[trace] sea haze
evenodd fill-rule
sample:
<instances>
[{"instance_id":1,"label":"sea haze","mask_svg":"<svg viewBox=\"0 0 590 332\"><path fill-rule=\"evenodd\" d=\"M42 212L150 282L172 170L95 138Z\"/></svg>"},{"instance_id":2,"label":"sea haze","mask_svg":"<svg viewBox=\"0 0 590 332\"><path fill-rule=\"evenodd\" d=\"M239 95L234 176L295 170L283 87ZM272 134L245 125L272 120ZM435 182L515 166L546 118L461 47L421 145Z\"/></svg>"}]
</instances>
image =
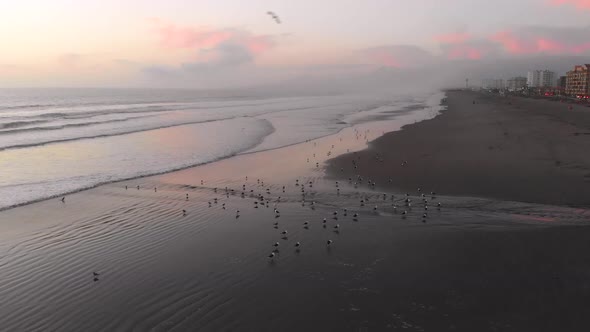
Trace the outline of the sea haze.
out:
<instances>
[{"instance_id":1,"label":"sea haze","mask_svg":"<svg viewBox=\"0 0 590 332\"><path fill-rule=\"evenodd\" d=\"M404 121L419 121L438 112L442 93L438 92L409 95L343 95L288 97L267 96L230 92L205 93L187 90L95 89L7 89L0 92L0 209L11 207L84 189L105 183L160 173L206 163L240 154L277 148L336 133L345 127L364 122L396 117L411 112L415 117L404 117Z\"/></svg>"}]
</instances>

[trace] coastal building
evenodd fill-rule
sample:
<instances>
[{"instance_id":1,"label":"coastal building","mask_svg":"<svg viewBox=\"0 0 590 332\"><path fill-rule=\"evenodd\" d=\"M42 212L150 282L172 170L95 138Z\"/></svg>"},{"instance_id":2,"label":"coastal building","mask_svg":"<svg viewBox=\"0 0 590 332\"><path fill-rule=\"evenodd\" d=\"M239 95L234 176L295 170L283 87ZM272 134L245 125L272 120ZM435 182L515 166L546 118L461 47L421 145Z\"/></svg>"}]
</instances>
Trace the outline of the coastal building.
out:
<instances>
[{"instance_id":1,"label":"coastal building","mask_svg":"<svg viewBox=\"0 0 590 332\"><path fill-rule=\"evenodd\" d=\"M539 71L529 71L527 74L527 83L528 87L534 87L538 86L539 78Z\"/></svg>"},{"instance_id":2,"label":"coastal building","mask_svg":"<svg viewBox=\"0 0 590 332\"><path fill-rule=\"evenodd\" d=\"M541 71L539 82L540 80L540 87L554 87L556 82L556 76L555 72L547 70L546 70Z\"/></svg>"},{"instance_id":3,"label":"coastal building","mask_svg":"<svg viewBox=\"0 0 590 332\"><path fill-rule=\"evenodd\" d=\"M567 76L560 76L558 80L557 86L562 89L565 90L566 86Z\"/></svg>"},{"instance_id":4,"label":"coastal building","mask_svg":"<svg viewBox=\"0 0 590 332\"><path fill-rule=\"evenodd\" d=\"M521 90L526 87L527 83L527 77L514 77L507 80L507 89L510 91L516 91Z\"/></svg>"},{"instance_id":5,"label":"coastal building","mask_svg":"<svg viewBox=\"0 0 590 332\"><path fill-rule=\"evenodd\" d=\"M493 90L491 89L503 90L504 88L504 80L502 79L486 79L482 80L482 88L484 89Z\"/></svg>"},{"instance_id":6,"label":"coastal building","mask_svg":"<svg viewBox=\"0 0 590 332\"><path fill-rule=\"evenodd\" d=\"M555 80L555 72L548 70L536 70L532 71L529 71L527 75L527 86L533 88L550 87L554 86Z\"/></svg>"},{"instance_id":7,"label":"coastal building","mask_svg":"<svg viewBox=\"0 0 590 332\"><path fill-rule=\"evenodd\" d=\"M566 94L572 96L586 96L590 95L590 64L583 65L576 65L573 70L567 72L566 85Z\"/></svg>"}]
</instances>

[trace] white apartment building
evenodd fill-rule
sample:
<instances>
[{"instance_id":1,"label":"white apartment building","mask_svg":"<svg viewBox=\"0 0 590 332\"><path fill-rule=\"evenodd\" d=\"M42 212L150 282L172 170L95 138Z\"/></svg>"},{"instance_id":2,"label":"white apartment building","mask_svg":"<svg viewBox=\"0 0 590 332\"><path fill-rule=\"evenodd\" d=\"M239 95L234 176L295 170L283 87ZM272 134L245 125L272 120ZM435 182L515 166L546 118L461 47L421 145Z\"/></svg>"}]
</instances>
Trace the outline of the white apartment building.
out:
<instances>
[{"instance_id":1,"label":"white apartment building","mask_svg":"<svg viewBox=\"0 0 590 332\"><path fill-rule=\"evenodd\" d=\"M505 87L503 79L486 79L482 80L482 88L487 89L497 89L501 90Z\"/></svg>"},{"instance_id":2,"label":"white apartment building","mask_svg":"<svg viewBox=\"0 0 590 332\"><path fill-rule=\"evenodd\" d=\"M514 77L507 80L507 89L510 91L517 91L522 89L526 86L527 82L527 78L525 77Z\"/></svg>"},{"instance_id":3,"label":"white apartment building","mask_svg":"<svg viewBox=\"0 0 590 332\"><path fill-rule=\"evenodd\" d=\"M538 88L539 87L550 87L554 86L556 81L556 77L555 72L548 70L535 70L533 71L529 71L527 75L527 83L528 87Z\"/></svg>"}]
</instances>

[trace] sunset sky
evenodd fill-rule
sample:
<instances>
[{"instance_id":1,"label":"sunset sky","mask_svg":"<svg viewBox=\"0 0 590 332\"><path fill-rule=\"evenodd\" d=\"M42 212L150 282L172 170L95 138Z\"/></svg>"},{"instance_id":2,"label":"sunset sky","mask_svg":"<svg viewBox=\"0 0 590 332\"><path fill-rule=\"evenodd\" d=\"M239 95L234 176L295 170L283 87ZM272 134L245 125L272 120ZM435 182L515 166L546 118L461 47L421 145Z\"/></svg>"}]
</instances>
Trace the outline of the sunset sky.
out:
<instances>
[{"instance_id":1,"label":"sunset sky","mask_svg":"<svg viewBox=\"0 0 590 332\"><path fill-rule=\"evenodd\" d=\"M47 86L148 86L211 87L243 85L251 81L269 82L312 74L320 75L379 67L407 68L451 61L478 61L544 55L587 55L590 63L590 0L363 0L251 0L247 1L233 0L103 0L99 1L69 0L20 0L1 2L0 7L0 38L2 45L0 56L0 87ZM276 12L282 18L283 24L276 24L266 11Z\"/></svg>"}]
</instances>

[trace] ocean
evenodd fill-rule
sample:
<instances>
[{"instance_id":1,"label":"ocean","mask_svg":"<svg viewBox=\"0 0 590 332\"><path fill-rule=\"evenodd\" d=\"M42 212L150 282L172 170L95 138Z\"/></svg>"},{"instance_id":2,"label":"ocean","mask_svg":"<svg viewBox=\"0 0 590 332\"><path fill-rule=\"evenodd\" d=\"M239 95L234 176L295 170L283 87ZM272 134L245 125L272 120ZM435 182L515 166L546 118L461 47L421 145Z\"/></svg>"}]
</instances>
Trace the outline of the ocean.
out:
<instances>
[{"instance_id":1,"label":"ocean","mask_svg":"<svg viewBox=\"0 0 590 332\"><path fill-rule=\"evenodd\" d=\"M369 94L286 97L250 93L222 92L205 92L185 90L103 89L0 89L0 210L82 190L106 183L167 172L207 163L241 154L278 148L337 133L344 128L364 122L394 118L400 115L415 114L414 121L433 116L439 111L443 93L435 92L399 95L373 95Z\"/></svg>"}]
</instances>

